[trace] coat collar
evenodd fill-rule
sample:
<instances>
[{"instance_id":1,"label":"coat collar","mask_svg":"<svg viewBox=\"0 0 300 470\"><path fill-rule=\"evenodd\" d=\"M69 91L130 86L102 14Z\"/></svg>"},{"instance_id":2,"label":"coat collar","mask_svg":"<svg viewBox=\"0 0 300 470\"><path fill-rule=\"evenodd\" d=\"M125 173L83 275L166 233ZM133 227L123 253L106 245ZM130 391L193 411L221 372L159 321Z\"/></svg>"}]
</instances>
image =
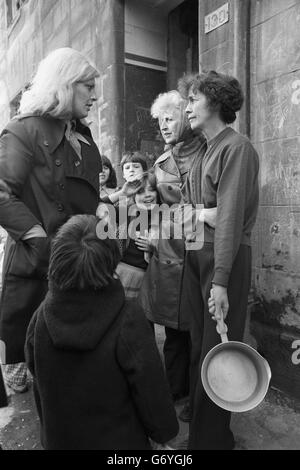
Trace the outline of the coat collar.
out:
<instances>
[{"instance_id":1,"label":"coat collar","mask_svg":"<svg viewBox=\"0 0 300 470\"><path fill-rule=\"evenodd\" d=\"M66 121L48 116L42 116L35 114L28 114L17 115L14 119L20 120L28 118L33 117L38 119L39 123L42 123L43 138L44 138L43 142L46 147L48 147L50 153L53 153L61 143L64 137L66 129ZM92 137L90 130L87 126L80 122L80 120L76 120L76 131L85 136Z\"/></svg>"},{"instance_id":2,"label":"coat collar","mask_svg":"<svg viewBox=\"0 0 300 470\"><path fill-rule=\"evenodd\" d=\"M165 171L176 176L180 176L179 167L175 160L182 158L190 158L195 157L199 150L203 144L204 140L202 137L190 135L191 138L180 142L174 145L167 145L165 148L165 152L155 161L154 166L158 166Z\"/></svg>"},{"instance_id":3,"label":"coat collar","mask_svg":"<svg viewBox=\"0 0 300 470\"><path fill-rule=\"evenodd\" d=\"M156 166L160 164L171 157L172 155L172 153L171 148L169 148L159 157L158 157L154 164L154 166Z\"/></svg>"}]
</instances>

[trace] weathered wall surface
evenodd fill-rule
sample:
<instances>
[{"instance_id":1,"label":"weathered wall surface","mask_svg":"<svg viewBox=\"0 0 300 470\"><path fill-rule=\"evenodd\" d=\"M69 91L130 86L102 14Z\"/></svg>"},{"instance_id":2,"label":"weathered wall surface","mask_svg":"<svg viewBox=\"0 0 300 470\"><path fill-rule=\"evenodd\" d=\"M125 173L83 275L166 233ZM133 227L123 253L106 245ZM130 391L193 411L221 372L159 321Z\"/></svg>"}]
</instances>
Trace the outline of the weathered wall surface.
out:
<instances>
[{"instance_id":1,"label":"weathered wall surface","mask_svg":"<svg viewBox=\"0 0 300 470\"><path fill-rule=\"evenodd\" d=\"M0 56L1 85L0 92L0 110L6 109L0 115L0 125L2 129L8 120L7 99L11 102L22 89L34 72L39 61L52 50L59 47L70 46L87 55L96 65L102 74L99 82L99 100L89 117L92 122L91 127L95 139L98 143L100 148L108 154L114 161L118 161L123 147L123 113L124 91L123 81L124 61L124 5L123 0L70 0L66 1L54 0L29 0L21 9L19 18L12 27L7 29L4 12L5 0L0 0L0 33L1 37ZM7 53L2 52L3 44L7 44ZM6 92L2 91L4 85Z\"/></svg>"},{"instance_id":2,"label":"weathered wall surface","mask_svg":"<svg viewBox=\"0 0 300 470\"><path fill-rule=\"evenodd\" d=\"M252 316L252 331L258 342L258 346L270 362L273 372L273 384L300 397L300 327L300 135L300 1L254 0L251 3L251 138L258 150L261 158L261 190L259 215L254 236L254 284L257 303Z\"/></svg>"},{"instance_id":3,"label":"weathered wall surface","mask_svg":"<svg viewBox=\"0 0 300 470\"><path fill-rule=\"evenodd\" d=\"M246 97L248 97L249 77L248 30L249 12L250 5L249 0L230 0L227 2L224 0L199 0L199 54L200 70L216 70L222 73L227 73L235 75L241 83L243 88L246 92ZM229 10L229 21L211 32L205 34L205 17L221 7L228 2ZM247 98L235 124L234 125L235 129L245 134L249 134L249 113L248 98Z\"/></svg>"}]
</instances>

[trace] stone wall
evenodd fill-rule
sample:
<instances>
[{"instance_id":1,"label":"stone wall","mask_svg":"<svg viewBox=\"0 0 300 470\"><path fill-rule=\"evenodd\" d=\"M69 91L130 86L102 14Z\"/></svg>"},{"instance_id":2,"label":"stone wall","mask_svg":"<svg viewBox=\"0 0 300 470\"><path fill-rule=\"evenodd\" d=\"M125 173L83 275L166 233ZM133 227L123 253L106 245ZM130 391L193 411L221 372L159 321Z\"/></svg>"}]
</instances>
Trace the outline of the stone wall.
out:
<instances>
[{"instance_id":1,"label":"stone wall","mask_svg":"<svg viewBox=\"0 0 300 470\"><path fill-rule=\"evenodd\" d=\"M0 103L0 129L5 125L9 117L8 102L12 101L29 81L40 60L52 50L59 47L70 46L87 55L96 65L102 74L99 83L99 100L90 115L92 133L101 150L111 157L113 161L118 162L124 145L123 127L124 91L123 79L124 67L124 0L62 0L30 0L21 7L19 18L11 27L6 28L5 11L5 0L0 0L0 70L1 74Z\"/></svg>"}]
</instances>

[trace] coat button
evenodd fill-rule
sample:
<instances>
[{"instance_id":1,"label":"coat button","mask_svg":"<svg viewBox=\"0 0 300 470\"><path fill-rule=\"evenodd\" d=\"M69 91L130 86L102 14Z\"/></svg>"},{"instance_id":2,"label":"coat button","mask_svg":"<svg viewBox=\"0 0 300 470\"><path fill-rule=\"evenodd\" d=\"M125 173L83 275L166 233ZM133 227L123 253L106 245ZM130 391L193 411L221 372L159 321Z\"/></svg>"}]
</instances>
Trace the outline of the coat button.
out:
<instances>
[{"instance_id":1,"label":"coat button","mask_svg":"<svg viewBox=\"0 0 300 470\"><path fill-rule=\"evenodd\" d=\"M44 144L47 148L49 146L49 142L46 140L45 139Z\"/></svg>"},{"instance_id":2,"label":"coat button","mask_svg":"<svg viewBox=\"0 0 300 470\"><path fill-rule=\"evenodd\" d=\"M59 184L59 189L64 190L65 189L65 185L62 183Z\"/></svg>"},{"instance_id":3,"label":"coat button","mask_svg":"<svg viewBox=\"0 0 300 470\"><path fill-rule=\"evenodd\" d=\"M57 206L57 208L59 212L63 212L64 211L64 207L62 203L61 205L60 202Z\"/></svg>"},{"instance_id":4,"label":"coat button","mask_svg":"<svg viewBox=\"0 0 300 470\"><path fill-rule=\"evenodd\" d=\"M78 159L75 163L75 166L78 167L81 163Z\"/></svg>"},{"instance_id":5,"label":"coat button","mask_svg":"<svg viewBox=\"0 0 300 470\"><path fill-rule=\"evenodd\" d=\"M173 190L173 187L172 186L168 186L168 190L171 190L169 191Z\"/></svg>"},{"instance_id":6,"label":"coat button","mask_svg":"<svg viewBox=\"0 0 300 470\"><path fill-rule=\"evenodd\" d=\"M62 165L62 161L58 159L56 160L55 161L55 165L58 166L58 167Z\"/></svg>"}]
</instances>

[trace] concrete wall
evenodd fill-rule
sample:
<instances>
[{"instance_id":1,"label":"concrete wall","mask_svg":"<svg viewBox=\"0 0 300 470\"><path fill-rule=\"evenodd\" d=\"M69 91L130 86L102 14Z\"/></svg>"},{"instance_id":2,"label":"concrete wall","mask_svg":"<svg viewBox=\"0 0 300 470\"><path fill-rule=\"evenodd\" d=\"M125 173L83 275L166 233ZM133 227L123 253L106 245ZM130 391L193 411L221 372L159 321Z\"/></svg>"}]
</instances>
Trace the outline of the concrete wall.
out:
<instances>
[{"instance_id":1,"label":"concrete wall","mask_svg":"<svg viewBox=\"0 0 300 470\"><path fill-rule=\"evenodd\" d=\"M123 82L124 58L124 5L123 0L62 0L30 0L21 8L19 17L12 28L6 29L4 17L5 0L0 0L0 24L1 44L7 44L7 53L0 50L1 87L0 92L0 110L4 110L0 116L0 125L2 129L8 119L7 104L7 95L10 102L19 93L35 71L38 63L47 53L56 48L66 46L71 46L85 54L94 62L101 72L101 80L99 80L99 102L90 115L92 132L101 149L111 156L113 160L118 161L124 144L123 127L124 91Z\"/></svg>"},{"instance_id":2,"label":"concrete wall","mask_svg":"<svg viewBox=\"0 0 300 470\"><path fill-rule=\"evenodd\" d=\"M251 138L258 150L261 158L261 191L259 216L254 236L255 295L258 302L252 316L252 330L258 342L258 346L268 359L273 371L273 384L300 397L300 160L299 156L300 150L300 0L252 0L251 5Z\"/></svg>"}]
</instances>

